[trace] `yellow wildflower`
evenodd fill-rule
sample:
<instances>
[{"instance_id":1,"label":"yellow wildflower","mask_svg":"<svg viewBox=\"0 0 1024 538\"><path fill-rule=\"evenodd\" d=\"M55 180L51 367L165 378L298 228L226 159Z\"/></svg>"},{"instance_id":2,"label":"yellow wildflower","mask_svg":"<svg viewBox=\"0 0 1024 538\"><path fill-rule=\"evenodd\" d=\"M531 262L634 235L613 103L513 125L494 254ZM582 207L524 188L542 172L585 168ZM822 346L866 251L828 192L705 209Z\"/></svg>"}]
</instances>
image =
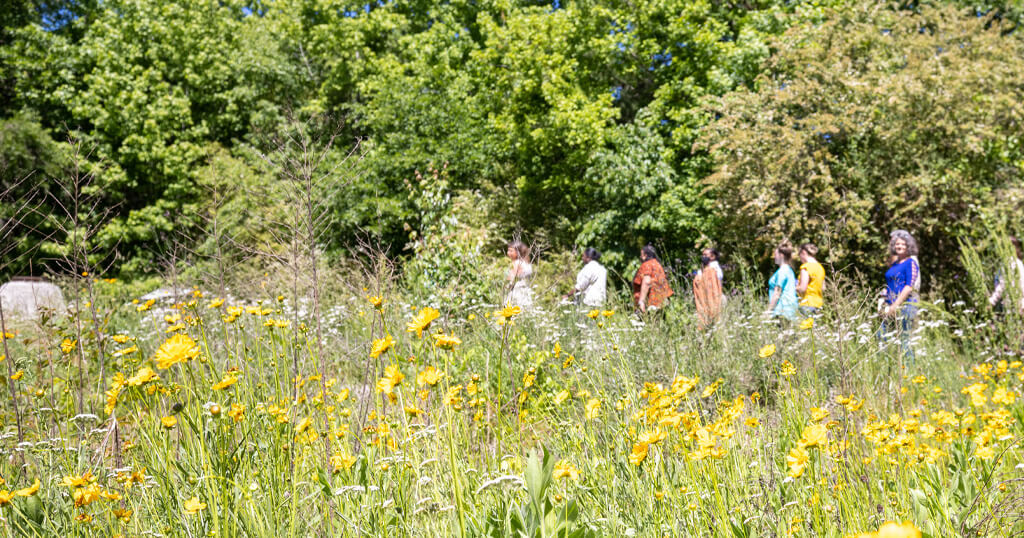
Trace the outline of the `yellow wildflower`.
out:
<instances>
[{"instance_id":1,"label":"yellow wildflower","mask_svg":"<svg viewBox=\"0 0 1024 538\"><path fill-rule=\"evenodd\" d=\"M429 327L433 321L439 318L440 314L436 309L429 307L423 307L414 319L407 324L407 332L413 332L417 334L417 337L421 338L423 331Z\"/></svg>"},{"instance_id":2,"label":"yellow wildflower","mask_svg":"<svg viewBox=\"0 0 1024 538\"><path fill-rule=\"evenodd\" d=\"M175 427L177 423L176 417L170 416L165 416L160 419L161 423L164 428L171 429Z\"/></svg>"},{"instance_id":3,"label":"yellow wildflower","mask_svg":"<svg viewBox=\"0 0 1024 538\"><path fill-rule=\"evenodd\" d=\"M447 335L440 333L433 335L435 347L451 351L456 345L461 345L462 341L453 335Z\"/></svg>"},{"instance_id":4,"label":"yellow wildflower","mask_svg":"<svg viewBox=\"0 0 1024 538\"><path fill-rule=\"evenodd\" d=\"M628 460L636 466L638 466L644 461L648 454L649 448L647 444L641 443L637 443L632 448Z\"/></svg>"},{"instance_id":5,"label":"yellow wildflower","mask_svg":"<svg viewBox=\"0 0 1024 538\"><path fill-rule=\"evenodd\" d=\"M79 476L69 475L65 475L62 481L62 485L73 488L86 486L96 480L90 471L86 471L83 475Z\"/></svg>"},{"instance_id":6,"label":"yellow wildflower","mask_svg":"<svg viewBox=\"0 0 1024 538\"><path fill-rule=\"evenodd\" d=\"M890 522L886 522L879 528L877 532L863 533L856 536L856 538L921 538L922 534L913 523L907 522L900 523Z\"/></svg>"},{"instance_id":7,"label":"yellow wildflower","mask_svg":"<svg viewBox=\"0 0 1024 538\"><path fill-rule=\"evenodd\" d=\"M1016 400L1016 395L1015 393L1004 388L997 388L994 392L992 398L992 402L997 404L1008 405L1012 404Z\"/></svg>"},{"instance_id":8,"label":"yellow wildflower","mask_svg":"<svg viewBox=\"0 0 1024 538\"><path fill-rule=\"evenodd\" d=\"M184 502L184 513L187 515L193 515L205 509L207 505L199 501L198 497L193 497Z\"/></svg>"},{"instance_id":9,"label":"yellow wildflower","mask_svg":"<svg viewBox=\"0 0 1024 538\"><path fill-rule=\"evenodd\" d=\"M434 386L444 377L444 373L433 366L428 366L416 376L416 380L417 386L422 387L429 385L430 386Z\"/></svg>"},{"instance_id":10,"label":"yellow wildflower","mask_svg":"<svg viewBox=\"0 0 1024 538\"><path fill-rule=\"evenodd\" d=\"M654 428L656 430L644 432L639 436L639 442L645 444L655 444L663 440L667 437L667 433L659 428Z\"/></svg>"},{"instance_id":11,"label":"yellow wildflower","mask_svg":"<svg viewBox=\"0 0 1024 538\"><path fill-rule=\"evenodd\" d=\"M971 405L975 407L980 407L986 404L987 399L984 393L988 386L986 383L975 383L962 389L961 393L970 395Z\"/></svg>"},{"instance_id":12,"label":"yellow wildflower","mask_svg":"<svg viewBox=\"0 0 1024 538\"><path fill-rule=\"evenodd\" d=\"M561 460L554 466L553 477L555 479L570 478L575 481L578 481L580 476L580 470L565 460Z\"/></svg>"},{"instance_id":13,"label":"yellow wildflower","mask_svg":"<svg viewBox=\"0 0 1024 538\"><path fill-rule=\"evenodd\" d=\"M773 344L768 344L759 349L759 357L763 359L769 358L774 354L776 350L776 346Z\"/></svg>"},{"instance_id":14,"label":"yellow wildflower","mask_svg":"<svg viewBox=\"0 0 1024 538\"><path fill-rule=\"evenodd\" d=\"M599 416L601 404L600 400L594 398L590 398L585 405L585 416L586 420L591 420L595 419Z\"/></svg>"},{"instance_id":15,"label":"yellow wildflower","mask_svg":"<svg viewBox=\"0 0 1024 538\"><path fill-rule=\"evenodd\" d=\"M450 387L444 401L445 405L449 405L457 408L461 403L462 399L457 395L462 391L463 387L462 385L455 385L457 386Z\"/></svg>"},{"instance_id":16,"label":"yellow wildflower","mask_svg":"<svg viewBox=\"0 0 1024 538\"><path fill-rule=\"evenodd\" d=\"M212 390L217 391L223 390L237 383L238 377L232 374L227 374L223 379L212 386Z\"/></svg>"},{"instance_id":17,"label":"yellow wildflower","mask_svg":"<svg viewBox=\"0 0 1024 538\"><path fill-rule=\"evenodd\" d=\"M236 403L232 403L230 410L226 413L236 422L240 422L243 418L245 409L244 405Z\"/></svg>"},{"instance_id":18,"label":"yellow wildflower","mask_svg":"<svg viewBox=\"0 0 1024 538\"><path fill-rule=\"evenodd\" d=\"M404 380L404 376L396 365L388 365L385 370L385 375L377 383L377 393L383 393L390 396L393 392L394 388Z\"/></svg>"},{"instance_id":19,"label":"yellow wildflower","mask_svg":"<svg viewBox=\"0 0 1024 538\"><path fill-rule=\"evenodd\" d=\"M555 405L559 405L563 403L567 399L571 396L570 391L562 389L554 398L553 401Z\"/></svg>"},{"instance_id":20,"label":"yellow wildflower","mask_svg":"<svg viewBox=\"0 0 1024 538\"><path fill-rule=\"evenodd\" d=\"M159 369L167 369L175 364L185 362L197 358L199 354L199 349L194 340L186 334L175 334L163 343L158 349L154 358L156 364Z\"/></svg>"},{"instance_id":21,"label":"yellow wildflower","mask_svg":"<svg viewBox=\"0 0 1024 538\"><path fill-rule=\"evenodd\" d=\"M120 357L132 354L138 352L138 347L133 345L129 347L119 350L114 353L114 356Z\"/></svg>"},{"instance_id":22,"label":"yellow wildflower","mask_svg":"<svg viewBox=\"0 0 1024 538\"><path fill-rule=\"evenodd\" d=\"M33 485L26 488L19 489L14 491L14 495L24 497L29 497L36 494L42 485L37 477L34 481Z\"/></svg>"},{"instance_id":23,"label":"yellow wildflower","mask_svg":"<svg viewBox=\"0 0 1024 538\"><path fill-rule=\"evenodd\" d=\"M332 467L334 472L338 472L343 469L349 469L356 463L357 459L356 457L349 455L336 454L330 457L329 463Z\"/></svg>"},{"instance_id":24,"label":"yellow wildflower","mask_svg":"<svg viewBox=\"0 0 1024 538\"><path fill-rule=\"evenodd\" d=\"M786 459L789 468L788 475L795 478L801 477L809 461L809 454L806 449L800 446L792 448Z\"/></svg>"},{"instance_id":25,"label":"yellow wildflower","mask_svg":"<svg viewBox=\"0 0 1024 538\"><path fill-rule=\"evenodd\" d=\"M720 378L711 384L706 387L702 392L701 397L703 398L707 398L714 394L720 386L724 381L724 380Z\"/></svg>"},{"instance_id":26,"label":"yellow wildflower","mask_svg":"<svg viewBox=\"0 0 1024 538\"><path fill-rule=\"evenodd\" d=\"M386 334L385 338L379 339L375 339L372 344L372 348L370 354L370 358L377 358L382 354L386 352L394 346L394 341L390 334Z\"/></svg>"},{"instance_id":27,"label":"yellow wildflower","mask_svg":"<svg viewBox=\"0 0 1024 538\"><path fill-rule=\"evenodd\" d=\"M75 507L81 507L86 506L99 499L104 490L97 484L92 484L86 487L77 488L73 490L72 495Z\"/></svg>"},{"instance_id":28,"label":"yellow wildflower","mask_svg":"<svg viewBox=\"0 0 1024 538\"><path fill-rule=\"evenodd\" d=\"M139 386L153 380L158 379L158 377L154 370L148 366L144 366L133 376L127 380L127 384L131 386Z\"/></svg>"},{"instance_id":29,"label":"yellow wildflower","mask_svg":"<svg viewBox=\"0 0 1024 538\"><path fill-rule=\"evenodd\" d=\"M805 448L818 447L824 447L827 443L827 430L824 424L813 424L806 427L803 431L801 439L798 441L798 445Z\"/></svg>"},{"instance_id":30,"label":"yellow wildflower","mask_svg":"<svg viewBox=\"0 0 1024 538\"><path fill-rule=\"evenodd\" d=\"M506 305L503 309L495 314L507 320L521 313L522 310L520 306Z\"/></svg>"}]
</instances>

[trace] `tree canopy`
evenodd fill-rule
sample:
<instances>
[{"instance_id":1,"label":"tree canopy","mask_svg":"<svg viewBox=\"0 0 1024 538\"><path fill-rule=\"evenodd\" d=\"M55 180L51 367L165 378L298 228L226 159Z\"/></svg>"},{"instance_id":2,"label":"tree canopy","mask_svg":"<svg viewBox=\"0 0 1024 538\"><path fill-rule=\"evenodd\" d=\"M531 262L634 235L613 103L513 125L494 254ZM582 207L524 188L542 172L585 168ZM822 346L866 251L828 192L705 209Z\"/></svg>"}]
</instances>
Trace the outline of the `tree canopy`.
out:
<instances>
[{"instance_id":1,"label":"tree canopy","mask_svg":"<svg viewBox=\"0 0 1024 538\"><path fill-rule=\"evenodd\" d=\"M793 27L772 44L776 50L754 88L733 92L708 102L707 110L718 118L706 127L700 145L713 155L715 172L705 179L718 211L743 217L719 221L720 238L738 250L765 253L784 236L797 241L828 241L831 259L852 264L879 265L879 247L897 227L912 230L922 248L922 263L929 273L942 275L958 240L978 239L988 232L985 226L1020 229L1021 175L1024 153L1020 136L1024 119L1022 41L1002 36L1002 26L982 17L966 17L951 6L907 14L867 5L838 13L822 24Z\"/></svg>"},{"instance_id":2,"label":"tree canopy","mask_svg":"<svg viewBox=\"0 0 1024 538\"><path fill-rule=\"evenodd\" d=\"M928 251L942 251L972 233L971 219L988 218L1019 227L1007 205L1020 193L1021 41L1015 26L1020 14L1012 2L985 5L951 2L877 4L850 0L790 1L659 0L655 2L486 0L341 2L332 0L113 0L104 2L18 3L0 19L0 116L21 134L5 137L4 183L33 171L46 182L66 174L68 133L84 141L96 177L92 194L114 209L95 239L128 271L152 271L171 230L184 230L202 244L211 186L220 170L232 170L244 187L272 180L259 158L274 136L293 121L330 116L340 159L359 140L361 151L352 179L328 193L331 231L324 248L344 251L366 234L399 255L426 225L415 199L424 194L415 172L445 167L446 189L501 201L487 218L497 237L522 231L559 249L597 245L613 265L623 266L648 241L681 255L699 244L720 243L741 258L758 261L768 245L783 237L828 243L834 260L866 268L876 262L887 231L897 226L915 231ZM66 156L33 160L40 147Z\"/></svg>"}]
</instances>

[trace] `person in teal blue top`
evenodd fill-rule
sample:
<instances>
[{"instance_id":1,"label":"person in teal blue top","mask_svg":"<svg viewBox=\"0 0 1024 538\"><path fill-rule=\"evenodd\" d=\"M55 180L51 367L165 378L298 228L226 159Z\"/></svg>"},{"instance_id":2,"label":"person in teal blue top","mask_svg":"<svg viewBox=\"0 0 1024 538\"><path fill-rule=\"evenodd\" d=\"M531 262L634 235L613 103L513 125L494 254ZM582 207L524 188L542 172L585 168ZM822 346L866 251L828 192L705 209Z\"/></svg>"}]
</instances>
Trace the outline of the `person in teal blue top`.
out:
<instances>
[{"instance_id":1,"label":"person in teal blue top","mask_svg":"<svg viewBox=\"0 0 1024 538\"><path fill-rule=\"evenodd\" d=\"M784 241L774 250L774 261L779 267L769 280L769 294L770 298L768 310L773 316L782 317L792 320L797 319L798 301L796 290L797 282L796 277L791 265L793 246L789 241Z\"/></svg>"}]
</instances>

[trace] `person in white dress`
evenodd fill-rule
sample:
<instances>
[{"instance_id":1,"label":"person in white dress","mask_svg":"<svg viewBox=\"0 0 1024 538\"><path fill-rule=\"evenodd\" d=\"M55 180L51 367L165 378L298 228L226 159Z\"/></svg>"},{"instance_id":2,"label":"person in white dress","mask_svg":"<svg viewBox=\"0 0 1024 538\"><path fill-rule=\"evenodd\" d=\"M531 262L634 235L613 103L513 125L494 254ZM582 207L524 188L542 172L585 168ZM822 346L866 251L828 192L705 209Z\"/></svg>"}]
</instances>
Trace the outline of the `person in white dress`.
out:
<instances>
[{"instance_id":1,"label":"person in white dress","mask_svg":"<svg viewBox=\"0 0 1024 538\"><path fill-rule=\"evenodd\" d=\"M529 260L530 250L524 243L517 240L509 244L506 253L512 263L507 275L507 291L504 304L514 306L518 306L524 311L529 310L533 305L533 295L531 284L534 273L533 267Z\"/></svg>"},{"instance_id":2,"label":"person in white dress","mask_svg":"<svg viewBox=\"0 0 1024 538\"><path fill-rule=\"evenodd\" d=\"M565 296L569 298L576 297L581 304L589 307L598 308L603 306L607 296L607 270L598 262L601 253L593 248L586 248L582 256L584 266L577 275L576 284L573 290Z\"/></svg>"},{"instance_id":3,"label":"person in white dress","mask_svg":"<svg viewBox=\"0 0 1024 538\"><path fill-rule=\"evenodd\" d=\"M998 274L996 287L988 299L991 307L995 308L1001 305L1008 310L1013 310L1013 306L1008 300L1013 294L1007 294L1007 287L1016 285L1018 289L1016 294L1019 302L1017 306L1019 312L1024 313L1024 248L1020 239L1012 235L1009 240L1014 248L1016 257L1011 259L1005 268Z\"/></svg>"}]
</instances>

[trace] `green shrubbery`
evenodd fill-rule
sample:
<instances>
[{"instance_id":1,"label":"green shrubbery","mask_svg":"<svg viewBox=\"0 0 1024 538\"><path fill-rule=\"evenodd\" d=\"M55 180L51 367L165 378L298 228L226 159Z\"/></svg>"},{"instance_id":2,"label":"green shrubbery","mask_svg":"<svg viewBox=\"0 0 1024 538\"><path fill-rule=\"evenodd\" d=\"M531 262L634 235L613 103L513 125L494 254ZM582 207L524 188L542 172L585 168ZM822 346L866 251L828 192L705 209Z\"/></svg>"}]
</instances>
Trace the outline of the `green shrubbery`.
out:
<instances>
[{"instance_id":1,"label":"green shrubbery","mask_svg":"<svg viewBox=\"0 0 1024 538\"><path fill-rule=\"evenodd\" d=\"M629 6L611 2L568 1L544 7L532 2L376 2L357 9L309 9L303 1L281 0L266 6L242 2L146 1L80 2L60 13L15 10L0 33L0 78L4 83L3 184L35 171L35 182L65 203L57 183L71 175L68 129L82 142L81 165L95 177L89 194L108 214L96 224L96 257L133 274L155 272L170 254L172 235L208 254L212 236L236 238L240 251L272 244L273 222L290 211L265 185L274 181L256 155L273 151L274 139L305 120L336 136L332 167L358 139L361 147L344 180L321 193L330 219L322 248L340 258L366 240L397 257L423 252L431 239L423 234L407 250L410 230L450 238L457 225L488 229L487 236L466 239L466 265L481 245L496 246L518 230L558 252L592 245L607 253L606 263L621 272L647 241L662 245L666 259L685 258L696 243L720 242L736 261L759 266L769 246L784 237L830 244L826 254L836 265L875 272L887 231L899 227L915 232L923 246L922 263L933 285L948 286L963 269L948 256L959 240L977 240L975 220L1020 233L1021 176L1020 105L1017 84L1024 72L1018 8L999 3L966 9L963 2L902 3L765 1L743 6L678 0ZM463 199L488 213L456 225L424 213L423 200L437 196ZM15 234L27 240L22 255L54 229L27 223ZM415 179L415 172L446 163L444 182ZM36 273L53 267L44 248L27 258ZM58 214L56 200L48 199L41 213ZM5 274L28 272L28 263L4 269ZM223 228L210 230L209 216L220 215ZM453 265L429 279L464 271ZM66 243L66 237L50 237L50 246Z\"/></svg>"}]
</instances>

